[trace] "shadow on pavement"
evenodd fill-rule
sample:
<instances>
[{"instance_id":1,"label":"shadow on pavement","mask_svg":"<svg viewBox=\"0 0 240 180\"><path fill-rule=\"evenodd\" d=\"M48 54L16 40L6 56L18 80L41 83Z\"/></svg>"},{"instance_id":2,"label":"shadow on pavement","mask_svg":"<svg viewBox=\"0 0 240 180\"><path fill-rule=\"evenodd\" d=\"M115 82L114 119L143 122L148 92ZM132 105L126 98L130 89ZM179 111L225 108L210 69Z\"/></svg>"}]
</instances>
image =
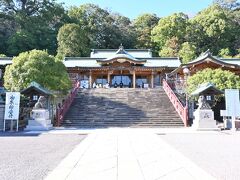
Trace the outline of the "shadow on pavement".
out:
<instances>
[{"instance_id":1,"label":"shadow on pavement","mask_svg":"<svg viewBox=\"0 0 240 180\"><path fill-rule=\"evenodd\" d=\"M0 132L0 137L20 137L25 136L23 137L28 136L38 136L42 134L41 132Z\"/></svg>"}]
</instances>

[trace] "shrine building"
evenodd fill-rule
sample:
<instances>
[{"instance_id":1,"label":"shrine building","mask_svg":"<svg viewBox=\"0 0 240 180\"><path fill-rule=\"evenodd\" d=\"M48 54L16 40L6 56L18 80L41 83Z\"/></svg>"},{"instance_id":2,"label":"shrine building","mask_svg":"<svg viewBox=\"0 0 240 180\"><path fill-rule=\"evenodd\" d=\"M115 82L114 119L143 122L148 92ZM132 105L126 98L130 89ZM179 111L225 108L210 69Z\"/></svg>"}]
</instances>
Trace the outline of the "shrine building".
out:
<instances>
[{"instance_id":1,"label":"shrine building","mask_svg":"<svg viewBox=\"0 0 240 180\"><path fill-rule=\"evenodd\" d=\"M190 75L190 76L195 74L195 73L205 69L205 68L218 69L226 70L232 72L237 75L240 76L240 59L238 58L220 58L212 55L212 53L208 50L200 55L199 57L185 64L182 64L168 75L175 75L177 78L185 76L183 75L187 73ZM186 70L187 68L187 72Z\"/></svg>"},{"instance_id":2,"label":"shrine building","mask_svg":"<svg viewBox=\"0 0 240 180\"><path fill-rule=\"evenodd\" d=\"M89 57L65 57L63 62L66 67L72 81L80 80L82 88L93 88L93 86L104 87L107 83L111 87L143 88L153 88L162 86L162 80L170 78L175 81L183 79L186 74L190 76L206 68L216 69L219 68L230 71L240 76L240 59L234 58L219 58L214 56L208 51L204 52L197 58L183 65L178 57L153 57L151 49L125 49L122 45L118 49L93 49ZM3 77L6 66L12 64L12 57L0 57L0 90L3 90Z\"/></svg>"},{"instance_id":3,"label":"shrine building","mask_svg":"<svg viewBox=\"0 0 240 180\"><path fill-rule=\"evenodd\" d=\"M67 68L69 74L72 79L76 78L82 82L81 85L84 83L86 88L92 88L95 84L101 87L108 83L111 87L126 87L133 88L146 87L153 88L162 85L162 79L165 78L165 74L171 72L177 68L181 65L180 59L176 57L153 57L151 50L147 49L125 49L121 45L119 49L93 49L91 53L90 57L65 57L63 62Z\"/></svg>"}]
</instances>

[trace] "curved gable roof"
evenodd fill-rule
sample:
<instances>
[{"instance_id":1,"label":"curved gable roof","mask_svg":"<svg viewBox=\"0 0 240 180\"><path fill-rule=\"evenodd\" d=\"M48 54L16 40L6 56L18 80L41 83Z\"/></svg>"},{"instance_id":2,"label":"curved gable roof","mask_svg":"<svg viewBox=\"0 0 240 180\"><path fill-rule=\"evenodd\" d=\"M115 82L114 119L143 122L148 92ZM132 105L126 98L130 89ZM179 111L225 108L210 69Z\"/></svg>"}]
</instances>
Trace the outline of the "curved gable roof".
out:
<instances>
[{"instance_id":1,"label":"curved gable roof","mask_svg":"<svg viewBox=\"0 0 240 180\"><path fill-rule=\"evenodd\" d=\"M240 69L240 59L233 58L229 59L218 58L214 56L213 57L211 53L208 49L207 51L203 53L197 58L196 59L185 64L181 64L177 69L174 70L169 74L182 73L183 69L187 67L188 68L194 69L196 68L195 66L197 65L211 62L215 64L220 66L221 67L226 67L232 69Z\"/></svg>"},{"instance_id":2,"label":"curved gable roof","mask_svg":"<svg viewBox=\"0 0 240 180\"><path fill-rule=\"evenodd\" d=\"M137 64L142 64L146 62L146 60L143 60L137 59L131 55L126 51L124 50L123 46L120 46L116 53L108 58L104 59L97 60L97 62L102 63L107 63L116 61L121 62L129 61Z\"/></svg>"},{"instance_id":3,"label":"curved gable roof","mask_svg":"<svg viewBox=\"0 0 240 180\"><path fill-rule=\"evenodd\" d=\"M199 86L195 91L191 93L192 96L196 96L209 94L216 95L224 94L224 92L220 90L213 84L209 82L205 83L204 83Z\"/></svg>"},{"instance_id":4,"label":"curved gable roof","mask_svg":"<svg viewBox=\"0 0 240 180\"><path fill-rule=\"evenodd\" d=\"M196 59L188 63L185 64L181 64L184 66L188 66L200 64L206 61L208 62L210 61L214 63L219 65L223 65L228 67L233 68L236 66L238 66L240 65L226 62L222 61L224 60L219 59L216 57L212 56L212 55L208 49L207 51L200 56Z\"/></svg>"}]
</instances>

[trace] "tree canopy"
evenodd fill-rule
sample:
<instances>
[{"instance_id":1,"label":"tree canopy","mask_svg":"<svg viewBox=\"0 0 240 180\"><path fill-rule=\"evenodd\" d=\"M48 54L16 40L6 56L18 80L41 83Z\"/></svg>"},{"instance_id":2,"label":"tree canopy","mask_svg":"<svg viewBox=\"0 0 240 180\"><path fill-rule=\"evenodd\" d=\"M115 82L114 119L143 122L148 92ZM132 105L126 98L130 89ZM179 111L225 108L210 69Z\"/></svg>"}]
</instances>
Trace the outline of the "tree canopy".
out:
<instances>
[{"instance_id":1,"label":"tree canopy","mask_svg":"<svg viewBox=\"0 0 240 180\"><path fill-rule=\"evenodd\" d=\"M56 61L53 56L49 55L46 51L33 50L27 52L21 53L16 57L13 58L13 63L7 66L4 77L4 85L6 89L13 91L19 91L27 87L32 81L36 81L44 87L50 90L54 90L61 91L65 92L71 88L71 83L65 67L61 61Z\"/></svg>"},{"instance_id":2,"label":"tree canopy","mask_svg":"<svg viewBox=\"0 0 240 180\"><path fill-rule=\"evenodd\" d=\"M131 21L127 18L120 15L111 13L108 11L103 9L96 5L92 4L85 4L78 7L73 7L69 10L68 14L71 19L71 21L77 24L84 30L88 33L86 34L90 41L89 42L88 47L95 48L114 48L118 47L123 42L126 48L127 48L132 46L131 42L134 41L130 38L132 37L131 33L130 26Z\"/></svg>"},{"instance_id":3,"label":"tree canopy","mask_svg":"<svg viewBox=\"0 0 240 180\"><path fill-rule=\"evenodd\" d=\"M217 4L218 4L222 7L228 9L233 9L234 10L240 8L240 2L237 0L217 0L213 1Z\"/></svg>"},{"instance_id":4,"label":"tree canopy","mask_svg":"<svg viewBox=\"0 0 240 180\"><path fill-rule=\"evenodd\" d=\"M82 28L78 25L73 23L71 24L66 24L60 28L57 39L58 41L58 56L62 57L63 58L65 56L86 56L90 53L90 49L87 45L89 44L89 40L86 34L85 30L81 29Z\"/></svg>"},{"instance_id":5,"label":"tree canopy","mask_svg":"<svg viewBox=\"0 0 240 180\"><path fill-rule=\"evenodd\" d=\"M152 33L152 38L153 42L155 42L161 52L161 50L164 46L168 46L165 44L168 43L169 40L175 37L178 41L180 44L184 42L184 39L186 34L186 30L188 23L188 17L186 14L182 13L174 13L173 15L165 17L166 18L161 18L156 26L153 28Z\"/></svg>"},{"instance_id":6,"label":"tree canopy","mask_svg":"<svg viewBox=\"0 0 240 180\"><path fill-rule=\"evenodd\" d=\"M184 42L181 46L179 52L179 56L182 60L182 64L183 62L184 64L189 62L190 61L195 59L196 57L196 48L197 50L196 46L195 46L188 42Z\"/></svg>"},{"instance_id":7,"label":"tree canopy","mask_svg":"<svg viewBox=\"0 0 240 180\"><path fill-rule=\"evenodd\" d=\"M217 55L221 49L229 47L234 47L235 41L239 38L238 31L239 26L233 20L232 15L230 11L222 8L217 4L213 4L213 5L205 9L197 14L194 18L190 20L190 25L188 29L188 41L195 45L198 49L198 54L209 49L210 49L213 54ZM236 53L234 48L231 48L231 54Z\"/></svg>"},{"instance_id":8,"label":"tree canopy","mask_svg":"<svg viewBox=\"0 0 240 180\"><path fill-rule=\"evenodd\" d=\"M100 7L94 4L84 4L78 7L74 6L66 10L61 3L57 3L57 0L0 0L0 54L5 54L8 56L16 56L20 53L34 49L47 50L48 54L62 56L88 56L91 49L98 49L118 48L121 43L126 48L141 48L152 49L153 53L162 56L179 56L183 62L189 61L208 49L215 55L221 56L236 57L240 57L240 8L238 0L214 0L212 4L199 12L193 17L189 18L185 13L174 13L166 17L159 18L156 14L152 14L148 13L140 15L132 20L118 13Z\"/></svg>"},{"instance_id":9,"label":"tree canopy","mask_svg":"<svg viewBox=\"0 0 240 180\"><path fill-rule=\"evenodd\" d=\"M139 16L135 19L133 21L133 25L135 33L136 38L136 42L135 47L138 48L148 48L155 49L153 41L151 39L151 33L152 29L156 26L159 20L159 16L158 18L156 14L147 14L147 13Z\"/></svg>"},{"instance_id":10,"label":"tree canopy","mask_svg":"<svg viewBox=\"0 0 240 180\"><path fill-rule=\"evenodd\" d=\"M5 52L0 52L5 54L9 56L15 56L22 52L34 49L47 49L49 53L54 54L56 53L57 43L57 38L56 40L58 30L67 20L68 18L62 5L54 1L56 0L37 0L39 1L31 0L0 0L0 26L1 24L0 33L0 47L2 47Z\"/></svg>"},{"instance_id":11,"label":"tree canopy","mask_svg":"<svg viewBox=\"0 0 240 180\"><path fill-rule=\"evenodd\" d=\"M167 40L165 43L165 44L161 49L159 53L160 56L165 57L174 57L178 56L178 52L180 47L179 41L177 37L172 37L172 38Z\"/></svg>"},{"instance_id":12,"label":"tree canopy","mask_svg":"<svg viewBox=\"0 0 240 180\"><path fill-rule=\"evenodd\" d=\"M190 94L195 90L197 89L200 84L209 82L214 84L215 86L221 90L228 89L236 89L234 88L240 89L240 77L229 71L224 70L220 69L215 69L215 70L208 68L198 72L195 74L189 77L187 81L187 88L188 94Z\"/></svg>"}]
</instances>

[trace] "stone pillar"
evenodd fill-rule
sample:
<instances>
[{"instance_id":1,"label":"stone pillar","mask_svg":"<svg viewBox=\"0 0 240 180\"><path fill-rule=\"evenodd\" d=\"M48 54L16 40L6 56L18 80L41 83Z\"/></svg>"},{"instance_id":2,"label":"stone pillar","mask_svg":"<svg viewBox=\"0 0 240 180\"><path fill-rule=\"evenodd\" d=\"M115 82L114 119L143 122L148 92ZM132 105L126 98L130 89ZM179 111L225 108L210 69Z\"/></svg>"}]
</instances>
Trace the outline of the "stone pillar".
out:
<instances>
[{"instance_id":1,"label":"stone pillar","mask_svg":"<svg viewBox=\"0 0 240 180\"><path fill-rule=\"evenodd\" d=\"M92 88L92 71L90 69L89 78L89 88Z\"/></svg>"},{"instance_id":2,"label":"stone pillar","mask_svg":"<svg viewBox=\"0 0 240 180\"><path fill-rule=\"evenodd\" d=\"M134 69L133 71L133 88L137 87L136 86L136 74Z\"/></svg>"},{"instance_id":3,"label":"stone pillar","mask_svg":"<svg viewBox=\"0 0 240 180\"><path fill-rule=\"evenodd\" d=\"M154 88L154 72L152 70L151 77L151 88Z\"/></svg>"}]
</instances>

